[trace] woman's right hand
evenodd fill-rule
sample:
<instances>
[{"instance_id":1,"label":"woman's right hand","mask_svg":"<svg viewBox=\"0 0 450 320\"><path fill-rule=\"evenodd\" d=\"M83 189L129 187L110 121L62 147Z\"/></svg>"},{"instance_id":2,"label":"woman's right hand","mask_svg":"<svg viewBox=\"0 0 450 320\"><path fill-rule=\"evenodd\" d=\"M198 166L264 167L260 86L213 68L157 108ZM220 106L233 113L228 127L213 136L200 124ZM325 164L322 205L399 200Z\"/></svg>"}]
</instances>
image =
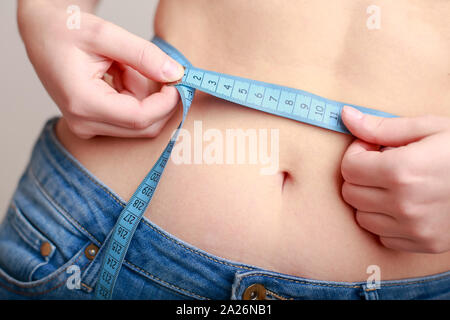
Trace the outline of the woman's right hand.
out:
<instances>
[{"instance_id":1,"label":"woman's right hand","mask_svg":"<svg viewBox=\"0 0 450 320\"><path fill-rule=\"evenodd\" d=\"M162 85L161 83L175 81L183 76L184 70L181 66L152 43L136 36L117 26L89 13L82 12L80 16L80 28L71 30L67 25L68 14L65 7L52 1L33 1L19 1L18 16L19 29L26 47L29 58L46 89L60 109L70 128L78 136L86 139L98 135L125 137L154 137L159 133L173 113L179 100L179 96L175 87ZM112 76L112 82L105 81L105 74Z\"/></svg>"}]
</instances>

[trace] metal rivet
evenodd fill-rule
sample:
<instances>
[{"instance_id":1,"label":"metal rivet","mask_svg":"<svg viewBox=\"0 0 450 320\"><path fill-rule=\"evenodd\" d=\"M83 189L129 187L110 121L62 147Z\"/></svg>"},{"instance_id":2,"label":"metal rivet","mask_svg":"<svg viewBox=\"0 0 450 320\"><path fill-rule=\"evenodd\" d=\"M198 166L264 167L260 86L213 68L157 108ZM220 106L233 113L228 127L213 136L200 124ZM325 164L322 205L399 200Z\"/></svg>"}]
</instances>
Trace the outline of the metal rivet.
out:
<instances>
[{"instance_id":1,"label":"metal rivet","mask_svg":"<svg viewBox=\"0 0 450 320\"><path fill-rule=\"evenodd\" d=\"M93 260L96 255L98 251L98 247L96 245L92 244L88 245L85 250L85 255L89 260Z\"/></svg>"},{"instance_id":2,"label":"metal rivet","mask_svg":"<svg viewBox=\"0 0 450 320\"><path fill-rule=\"evenodd\" d=\"M43 257L46 257L50 255L52 251L52 247L50 243L48 242L43 242L40 247L40 252Z\"/></svg>"},{"instance_id":3,"label":"metal rivet","mask_svg":"<svg viewBox=\"0 0 450 320\"><path fill-rule=\"evenodd\" d=\"M261 284L253 284L246 288L243 294L243 299L246 300L264 300L266 297L266 291L265 287Z\"/></svg>"}]
</instances>

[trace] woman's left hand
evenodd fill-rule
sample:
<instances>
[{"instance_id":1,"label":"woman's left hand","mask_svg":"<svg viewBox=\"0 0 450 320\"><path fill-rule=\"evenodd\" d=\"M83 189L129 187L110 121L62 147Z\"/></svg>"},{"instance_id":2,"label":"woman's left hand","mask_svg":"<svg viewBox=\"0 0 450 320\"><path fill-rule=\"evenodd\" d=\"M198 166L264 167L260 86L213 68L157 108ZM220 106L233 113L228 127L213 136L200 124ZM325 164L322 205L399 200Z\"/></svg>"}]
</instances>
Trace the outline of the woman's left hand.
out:
<instances>
[{"instance_id":1,"label":"woman's left hand","mask_svg":"<svg viewBox=\"0 0 450 320\"><path fill-rule=\"evenodd\" d=\"M342 187L342 194L345 201L356 209L356 220L361 227L378 236L385 247L398 250L429 253L442 253L450 250L450 118L431 116L425 116L410 118L383 118L363 114L354 108L344 107L342 118L345 125L357 139L349 146L342 160L341 171L345 181Z\"/></svg>"}]
</instances>

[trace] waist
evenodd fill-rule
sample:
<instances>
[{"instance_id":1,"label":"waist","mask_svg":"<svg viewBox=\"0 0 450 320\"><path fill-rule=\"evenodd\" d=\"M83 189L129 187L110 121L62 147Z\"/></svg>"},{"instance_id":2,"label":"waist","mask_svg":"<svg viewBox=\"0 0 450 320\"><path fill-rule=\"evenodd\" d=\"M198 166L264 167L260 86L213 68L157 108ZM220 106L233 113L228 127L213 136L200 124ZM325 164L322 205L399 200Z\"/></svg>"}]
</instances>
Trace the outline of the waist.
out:
<instances>
[{"instance_id":1,"label":"waist","mask_svg":"<svg viewBox=\"0 0 450 320\"><path fill-rule=\"evenodd\" d=\"M376 264L384 270L383 279L392 279L419 276L448 270L450 263L450 254L428 255L398 252L384 248L373 235L361 229L354 220L354 210L341 200L340 159L351 137L268 115L214 99L206 98L195 100L187 121L184 127L191 136L189 161L176 164L171 158L150 206L146 213L147 218L171 234L201 249L220 257L292 275L332 281L359 281L367 278L366 270L369 265ZM96 138L91 141L77 141L61 121L58 130L58 136L71 153L103 182L127 200L156 159L163 148L178 121L175 116L160 137L147 141L125 141L108 138ZM208 149L213 143L204 139L212 129L222 134L224 149L227 138L226 130L255 130L257 142L263 138L258 130L266 130L270 142L271 130L279 130L278 172L272 175L262 175L260 170L271 166L266 163L249 164L250 138L246 135L244 144L245 162L238 164L236 155L228 165L225 151L222 159L224 164L207 164L207 158L200 156L197 164L195 156L199 148ZM182 136L174 150L185 141ZM275 150L267 149L269 154Z\"/></svg>"},{"instance_id":2,"label":"waist","mask_svg":"<svg viewBox=\"0 0 450 320\"><path fill-rule=\"evenodd\" d=\"M390 279L429 274L447 270L450 265L450 254L424 255L392 251L381 246L375 237L359 228L354 220L353 210L341 200L340 160L352 137L346 136L240 107L202 94L198 91L184 127L191 134L190 153L187 164L175 164L170 161L146 215L151 220L169 232L202 249L222 257L289 274L327 280L352 281L365 279L367 266L377 264L385 271L383 277ZM405 59L404 51L411 39L402 40L397 51L392 49L392 39L399 39L398 29L393 26L394 34L380 36L371 50L366 50L374 35L368 34L366 39L353 42L353 48L333 46L342 54L323 54L323 46L329 46L334 38L330 25L320 31L324 36L318 42L309 32L300 42L295 32L287 35L273 47L264 49L259 46L263 39L255 42L248 27L228 38L222 33L239 31L235 25L221 30L216 23L207 28L200 24L206 20L185 21L179 10L168 10L164 8L169 1L163 1L156 17L156 33L180 50L195 66L301 89L335 100L348 102L401 115L432 113L450 116L446 91L446 60L441 58L446 47L436 43L433 37L413 55ZM125 199L129 198L163 149L180 118L180 113L172 118L160 135L154 139L119 139L100 137L87 141L75 138L62 121L58 127L58 136L67 149L101 180ZM200 145L202 155L211 145L213 135L209 129L213 129L226 139L228 129L256 132L256 141L260 130L266 130L270 140L271 130L279 130L278 170L275 175L263 176L260 171L265 166L260 163L248 165L248 158L241 164L227 164L223 154L224 164L210 164L202 157L195 159ZM429 47L437 48L433 64L429 63ZM176 28L176 21L183 21L185 28ZM201 131L196 133L196 123L201 123ZM275 28L270 41L280 32ZM246 156L250 154L247 135ZM423 76L431 81L424 83ZM185 30L187 37L179 30Z\"/></svg>"},{"instance_id":3,"label":"waist","mask_svg":"<svg viewBox=\"0 0 450 320\"><path fill-rule=\"evenodd\" d=\"M262 269L252 265L239 263L210 254L175 237L145 218L139 225L125 262L126 266L117 284L117 298L139 299L152 298L171 299L178 297L208 299L238 299L252 296L253 287L258 298L283 299L380 299L446 298L449 278L448 272L425 277L391 281L381 281L377 289L372 289L366 281L352 282L315 280L287 275ZM54 120L47 124L34 149L30 164L20 183L14 199L33 226L46 234L65 255L71 256L79 251L78 242L85 243L87 239L100 247L99 256L106 238L125 203L122 199L94 176L59 144L53 132ZM53 294L57 297L58 291L45 290L66 277L66 273L58 271L56 276L52 274L37 283L9 282L4 288L12 287L16 292L29 291L38 294ZM96 257L82 275L82 292L91 292L100 268L101 257ZM143 289L130 292L126 289L131 282ZM72 296L73 290L65 290L66 296ZM84 299L89 296L79 293Z\"/></svg>"}]
</instances>

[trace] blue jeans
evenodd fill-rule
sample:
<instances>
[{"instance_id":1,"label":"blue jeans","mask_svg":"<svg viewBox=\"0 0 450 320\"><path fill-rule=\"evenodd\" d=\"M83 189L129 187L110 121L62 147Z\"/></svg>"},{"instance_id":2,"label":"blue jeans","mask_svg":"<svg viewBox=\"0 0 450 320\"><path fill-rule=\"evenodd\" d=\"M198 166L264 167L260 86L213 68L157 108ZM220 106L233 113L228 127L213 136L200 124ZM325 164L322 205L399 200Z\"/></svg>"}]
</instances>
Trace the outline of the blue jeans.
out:
<instances>
[{"instance_id":1,"label":"blue jeans","mask_svg":"<svg viewBox=\"0 0 450 320\"><path fill-rule=\"evenodd\" d=\"M52 119L46 125L34 148L30 162L20 181L5 218L0 226L0 299L92 299L107 240L118 216L125 205L123 200L86 170L78 161L66 151L58 141L53 130L57 119ZM276 273L214 256L176 238L144 218L139 225L131 243L115 287L113 299L240 299L244 298L277 299L450 299L450 272L418 278L393 281L381 281L380 288L372 288L365 282L350 283L313 280Z\"/></svg>"}]
</instances>

